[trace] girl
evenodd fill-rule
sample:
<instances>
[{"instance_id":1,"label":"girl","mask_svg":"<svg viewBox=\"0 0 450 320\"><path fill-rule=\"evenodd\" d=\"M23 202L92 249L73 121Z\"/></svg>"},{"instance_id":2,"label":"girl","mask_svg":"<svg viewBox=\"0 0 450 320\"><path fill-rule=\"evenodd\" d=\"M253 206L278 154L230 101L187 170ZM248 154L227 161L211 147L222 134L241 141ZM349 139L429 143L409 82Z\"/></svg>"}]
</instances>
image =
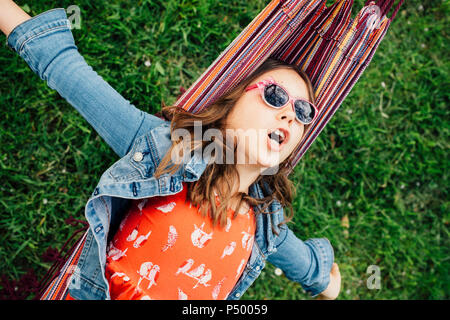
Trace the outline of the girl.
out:
<instances>
[{"instance_id":1,"label":"girl","mask_svg":"<svg viewBox=\"0 0 450 320\"><path fill-rule=\"evenodd\" d=\"M306 74L294 66L270 58L238 85L201 113L193 114L171 106L162 108L163 119L148 114L131 105L90 68L77 51L64 9L53 9L32 18L10 0L0 0L0 28L8 38L8 45L16 51L38 75L79 111L120 157L103 175L84 209L89 228L61 272L41 298L50 299L239 299L258 276L267 261L281 268L289 279L297 282L314 297L335 300L340 290L340 275L331 245L326 238L299 240L285 224L292 216L293 185L287 177L289 160L318 111L314 104L314 91ZM197 123L206 133L200 139L195 135ZM285 218L283 207L289 207L291 214ZM214 139L205 135L208 130L214 131ZM248 144L247 133L253 136Z\"/></svg>"}]
</instances>

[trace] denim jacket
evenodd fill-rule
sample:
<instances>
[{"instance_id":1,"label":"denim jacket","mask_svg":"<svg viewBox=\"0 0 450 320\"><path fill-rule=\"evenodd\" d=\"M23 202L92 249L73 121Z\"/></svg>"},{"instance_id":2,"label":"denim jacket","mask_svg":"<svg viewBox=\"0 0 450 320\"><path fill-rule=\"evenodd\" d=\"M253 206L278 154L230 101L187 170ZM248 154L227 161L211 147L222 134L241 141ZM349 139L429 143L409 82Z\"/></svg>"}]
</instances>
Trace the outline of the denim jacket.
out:
<instances>
[{"instance_id":1,"label":"denim jacket","mask_svg":"<svg viewBox=\"0 0 450 320\"><path fill-rule=\"evenodd\" d=\"M105 277L106 249L108 241L114 233L130 203L134 199L176 194L182 190L182 182L198 181L209 161L196 153L172 175L165 174L158 179L152 175L171 144L170 122L139 110L117 92L90 67L79 53L75 44L65 10L58 8L44 12L17 26L8 37L7 45L19 54L35 73L79 111L120 158L102 174L85 207L85 216L89 224L88 235L69 287L70 295L76 299L110 299L108 282ZM267 261L282 269L288 279L298 282L313 298L325 289L330 281L329 275L334 258L333 248L327 238L312 238L305 241L299 240L286 224L277 227L284 219L283 207L277 200L268 207L270 214L261 211L259 206L254 207L257 222L255 240L247 265L227 299L239 299L260 274ZM249 189L249 195L260 199L271 190L254 182Z\"/></svg>"}]
</instances>

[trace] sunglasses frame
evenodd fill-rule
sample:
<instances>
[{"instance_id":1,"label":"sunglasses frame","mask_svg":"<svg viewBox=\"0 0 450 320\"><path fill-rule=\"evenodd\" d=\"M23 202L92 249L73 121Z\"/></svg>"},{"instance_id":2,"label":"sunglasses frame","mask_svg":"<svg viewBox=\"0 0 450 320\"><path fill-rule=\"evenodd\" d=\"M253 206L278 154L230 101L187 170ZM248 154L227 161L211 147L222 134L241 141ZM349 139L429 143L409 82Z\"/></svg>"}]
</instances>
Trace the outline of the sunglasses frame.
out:
<instances>
[{"instance_id":1,"label":"sunglasses frame","mask_svg":"<svg viewBox=\"0 0 450 320\"><path fill-rule=\"evenodd\" d=\"M296 120L304 125L308 125L312 123L317 118L318 114L318 108L314 104L307 100L297 97L292 97L286 89L281 85L275 81L272 77L268 77L268 80L263 80L259 82L249 86L245 90L246 92L255 89L259 89L262 98L265 103L272 108L276 109L280 109L286 106L286 104L291 103L292 108L295 114ZM274 84L278 86L285 91L289 98L289 100L282 106L278 107L271 105L273 104L268 103L264 96L264 91L267 86ZM295 108L295 101L298 100L306 102L314 108L315 112L314 118L309 123L305 123L298 118Z\"/></svg>"}]
</instances>

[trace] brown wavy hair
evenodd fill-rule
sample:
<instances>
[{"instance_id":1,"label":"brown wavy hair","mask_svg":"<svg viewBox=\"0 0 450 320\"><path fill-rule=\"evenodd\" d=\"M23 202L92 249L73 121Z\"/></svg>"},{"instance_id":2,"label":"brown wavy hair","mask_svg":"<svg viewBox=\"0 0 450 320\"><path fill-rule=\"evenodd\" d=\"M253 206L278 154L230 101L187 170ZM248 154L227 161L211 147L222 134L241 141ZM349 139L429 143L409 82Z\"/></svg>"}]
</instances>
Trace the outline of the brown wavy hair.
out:
<instances>
[{"instance_id":1,"label":"brown wavy hair","mask_svg":"<svg viewBox=\"0 0 450 320\"><path fill-rule=\"evenodd\" d=\"M219 161L210 161L198 181L187 183L188 188L186 201L190 201L194 206L198 206L203 217L210 215L214 227L218 223L220 227L226 226L227 210L227 205L233 197L237 201L238 205L234 213L233 220L237 215L244 201L253 207L262 205L261 211L254 212L264 212L274 200L278 200L285 209L285 220L282 224L292 220L293 214L292 201L296 194L296 190L292 182L288 178L292 157L296 155L293 153L280 164L277 173L272 175L260 175L254 183L259 183L267 195L262 199L254 198L243 192L239 192L234 195L231 194L233 185L239 182L238 172L233 164L229 164L223 159L222 163L215 163ZM245 88L255 79L268 71L281 68L286 68L294 70L300 75L307 85L310 101L315 103L314 89L309 78L305 72L295 65L288 64L278 59L269 58L262 64L255 71L236 86L205 109L195 114L175 106L166 106L162 101L162 109L159 113L167 120L171 121L171 132L176 129L185 129L189 131L191 138L191 143L188 147L183 144L181 138L175 141L173 136L171 146L154 173L156 179L165 173L172 174L177 172L181 165L172 163L171 158L172 153L184 156L184 150L191 153L198 149L202 150L215 141L194 141L194 121L201 121L202 127L205 131L211 128L220 130L224 138L226 134L224 122L234 105L244 92ZM216 206L214 190L218 191L219 199L223 200ZM286 208L291 212L286 216ZM236 163L236 152L234 152L235 158L233 163ZM219 157L215 153L212 158ZM222 156L226 151L222 149ZM305 131L309 127L305 125ZM224 149L226 145L221 144ZM233 151L236 151L236 144ZM266 188L265 183L270 188Z\"/></svg>"}]
</instances>

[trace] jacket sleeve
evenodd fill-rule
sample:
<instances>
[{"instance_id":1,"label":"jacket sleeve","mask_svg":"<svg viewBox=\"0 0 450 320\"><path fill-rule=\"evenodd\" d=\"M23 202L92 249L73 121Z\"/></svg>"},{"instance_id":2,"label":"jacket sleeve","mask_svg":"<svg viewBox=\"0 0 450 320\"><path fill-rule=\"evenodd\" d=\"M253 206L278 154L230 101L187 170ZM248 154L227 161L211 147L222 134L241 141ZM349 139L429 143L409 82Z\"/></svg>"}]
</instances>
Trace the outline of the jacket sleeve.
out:
<instances>
[{"instance_id":1,"label":"jacket sleeve","mask_svg":"<svg viewBox=\"0 0 450 320\"><path fill-rule=\"evenodd\" d=\"M76 109L92 126L95 130L121 158L129 151L135 139L166 121L138 109L123 97L96 73L79 53L70 28L70 23L63 8L57 8L42 13L18 25L8 36L7 45L18 53L41 79L46 81L49 87L54 89Z\"/></svg>"},{"instance_id":2,"label":"jacket sleeve","mask_svg":"<svg viewBox=\"0 0 450 320\"><path fill-rule=\"evenodd\" d=\"M283 270L284 273L288 279L298 282L303 288L307 292L313 297L316 296L326 289L329 283L331 269L334 259L334 254L332 246L328 239L324 238L312 238L305 241L298 239L295 235L286 225L280 226L279 243L276 243L276 251L268 256L267 260L271 263Z\"/></svg>"}]
</instances>

